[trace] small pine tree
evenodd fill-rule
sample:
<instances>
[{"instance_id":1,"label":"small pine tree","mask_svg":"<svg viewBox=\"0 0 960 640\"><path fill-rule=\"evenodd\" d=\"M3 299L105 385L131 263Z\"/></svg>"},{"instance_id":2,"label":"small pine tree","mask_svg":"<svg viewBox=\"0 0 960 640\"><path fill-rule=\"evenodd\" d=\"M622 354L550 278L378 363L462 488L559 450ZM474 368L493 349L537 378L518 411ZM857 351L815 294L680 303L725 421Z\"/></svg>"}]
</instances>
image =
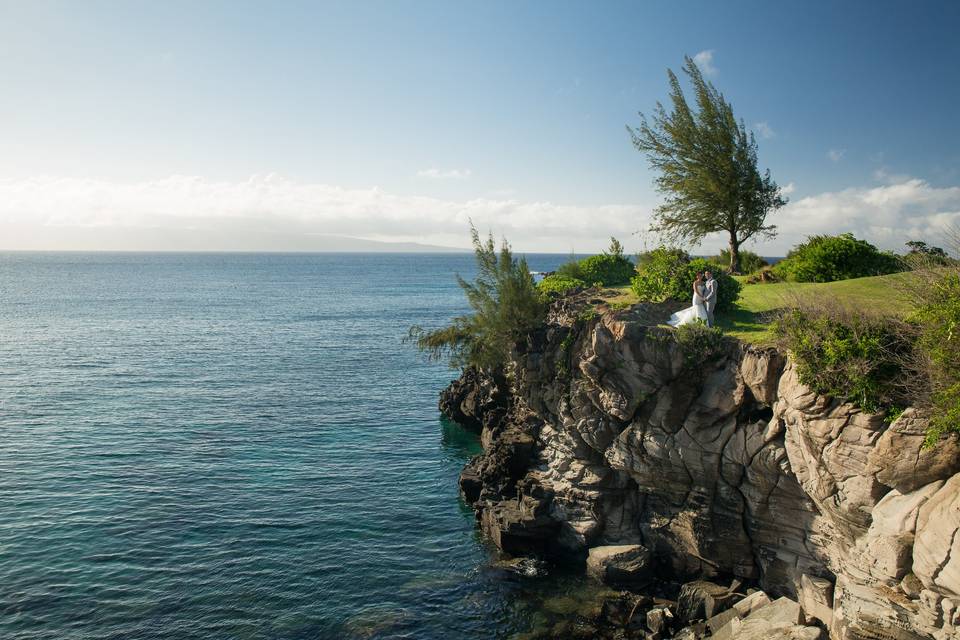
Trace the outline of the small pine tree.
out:
<instances>
[{"instance_id":1,"label":"small pine tree","mask_svg":"<svg viewBox=\"0 0 960 640\"><path fill-rule=\"evenodd\" d=\"M407 339L411 341L433 361L448 357L452 367L474 366L489 371L501 370L518 338L543 322L546 312L546 304L537 289L525 259L514 257L508 243L504 239L498 252L492 234L484 242L471 222L471 236L479 273L473 282L468 282L457 274L458 285L463 289L473 313L455 318L449 326L431 331L416 325L410 328Z\"/></svg>"}]
</instances>

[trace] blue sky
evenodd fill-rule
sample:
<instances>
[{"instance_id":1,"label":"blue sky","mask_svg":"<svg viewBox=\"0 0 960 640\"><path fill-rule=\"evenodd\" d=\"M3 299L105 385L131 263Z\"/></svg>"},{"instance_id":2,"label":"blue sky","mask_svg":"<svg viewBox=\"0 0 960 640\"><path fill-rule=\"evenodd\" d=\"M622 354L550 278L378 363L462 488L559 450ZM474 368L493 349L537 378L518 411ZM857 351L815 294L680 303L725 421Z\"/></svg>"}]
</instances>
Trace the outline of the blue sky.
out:
<instances>
[{"instance_id":1,"label":"blue sky","mask_svg":"<svg viewBox=\"0 0 960 640\"><path fill-rule=\"evenodd\" d=\"M598 251L614 233L632 250L655 242L644 230L657 200L645 159L631 147L625 127L667 96L666 68L680 69L685 54L694 56L759 139L761 163L789 193L792 203L773 218L783 229L779 239L752 248L766 254L779 254L809 233L852 231L893 249L912 236L936 241L938 227L960 222L960 129L955 122L960 95L960 4L953 2L646 2L642 3L426 2L253 3L232 2L39 2L0 2L0 141L0 248L176 248L178 233L208 232L211 249L235 247L226 241L235 230L274 236L261 248L283 248L286 238L331 234L465 246L467 217L525 250ZM702 250L718 249L723 239L710 238Z\"/></svg>"}]
</instances>

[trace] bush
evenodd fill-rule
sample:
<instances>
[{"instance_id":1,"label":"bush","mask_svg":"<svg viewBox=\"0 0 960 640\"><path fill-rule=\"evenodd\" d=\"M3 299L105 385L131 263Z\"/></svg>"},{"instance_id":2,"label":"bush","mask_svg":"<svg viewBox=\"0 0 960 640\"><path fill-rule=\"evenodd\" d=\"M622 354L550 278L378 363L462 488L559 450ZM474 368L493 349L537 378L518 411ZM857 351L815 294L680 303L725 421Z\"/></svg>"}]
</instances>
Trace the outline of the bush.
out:
<instances>
[{"instance_id":1,"label":"bush","mask_svg":"<svg viewBox=\"0 0 960 640\"><path fill-rule=\"evenodd\" d=\"M741 275L749 275L759 271L765 267L769 266L769 263L756 253L744 250L739 251ZM721 267L725 270L729 270L730 258L730 254L728 249L724 249L716 256L710 258L711 262Z\"/></svg>"},{"instance_id":2,"label":"bush","mask_svg":"<svg viewBox=\"0 0 960 640\"><path fill-rule=\"evenodd\" d=\"M661 302L670 299L689 303L692 298L692 286L697 272L711 270L718 285L716 312L723 312L731 309L739 296L741 284L728 274L718 270L706 260L701 258L692 258L680 249L661 247L638 257L637 273L632 280L631 288L641 301Z\"/></svg>"},{"instance_id":3,"label":"bush","mask_svg":"<svg viewBox=\"0 0 960 640\"><path fill-rule=\"evenodd\" d=\"M904 270L904 265L899 257L889 252L882 252L870 243L856 238L849 232L838 236L813 236L790 251L785 259L775 265L772 270L779 277L787 280L799 282L829 282L846 279L894 273Z\"/></svg>"},{"instance_id":4,"label":"bush","mask_svg":"<svg viewBox=\"0 0 960 640\"><path fill-rule=\"evenodd\" d=\"M601 254L582 259L579 264L582 275L582 280L591 284L599 283L603 286L616 286L628 284L635 271L634 265L629 259L622 255L606 254Z\"/></svg>"},{"instance_id":5,"label":"bush","mask_svg":"<svg viewBox=\"0 0 960 640\"><path fill-rule=\"evenodd\" d=\"M578 261L572 260L560 266L555 273L566 278L579 280L588 285L615 286L628 284L635 271L635 266L623 253L622 245L615 238L611 238L611 244L607 251Z\"/></svg>"},{"instance_id":6,"label":"bush","mask_svg":"<svg viewBox=\"0 0 960 640\"><path fill-rule=\"evenodd\" d=\"M584 281L584 276L582 268L581 270L580 261L573 259L559 266L553 275L561 276L572 279Z\"/></svg>"},{"instance_id":7,"label":"bush","mask_svg":"<svg viewBox=\"0 0 960 640\"><path fill-rule=\"evenodd\" d=\"M865 411L873 413L901 408L912 403L910 384L914 380L909 372L913 358L913 344L915 329L912 325L893 318L853 313L837 308L794 309L783 314L774 325L774 333L781 347L788 351L796 364L800 381L818 392L851 402Z\"/></svg>"},{"instance_id":8,"label":"bush","mask_svg":"<svg viewBox=\"0 0 960 640\"><path fill-rule=\"evenodd\" d=\"M725 352L723 331L716 327L708 327L701 322L680 325L672 334L684 353L684 363L687 368L695 368L705 363L716 359Z\"/></svg>"},{"instance_id":9,"label":"bush","mask_svg":"<svg viewBox=\"0 0 960 640\"><path fill-rule=\"evenodd\" d=\"M413 341L431 359L449 358L451 366L472 366L489 371L502 370L518 340L526 333L545 322L546 305L534 282L524 258L515 258L505 240L498 252L491 234L485 242L481 241L477 231L471 224L471 235L479 273L474 282L467 282L458 275L457 279L474 313L457 317L446 327L430 331L416 325L409 329L407 340Z\"/></svg>"},{"instance_id":10,"label":"bush","mask_svg":"<svg viewBox=\"0 0 960 640\"><path fill-rule=\"evenodd\" d=\"M918 307L913 318L920 327L918 346L927 365L928 373L931 380L933 409L928 444L933 444L946 432L960 432L960 274L955 271L938 277L927 284L923 291L924 299Z\"/></svg>"},{"instance_id":11,"label":"bush","mask_svg":"<svg viewBox=\"0 0 960 640\"><path fill-rule=\"evenodd\" d=\"M545 277L537 286L541 293L548 294L554 293L557 294L564 294L569 291L576 288L585 286L585 281L557 273Z\"/></svg>"}]
</instances>

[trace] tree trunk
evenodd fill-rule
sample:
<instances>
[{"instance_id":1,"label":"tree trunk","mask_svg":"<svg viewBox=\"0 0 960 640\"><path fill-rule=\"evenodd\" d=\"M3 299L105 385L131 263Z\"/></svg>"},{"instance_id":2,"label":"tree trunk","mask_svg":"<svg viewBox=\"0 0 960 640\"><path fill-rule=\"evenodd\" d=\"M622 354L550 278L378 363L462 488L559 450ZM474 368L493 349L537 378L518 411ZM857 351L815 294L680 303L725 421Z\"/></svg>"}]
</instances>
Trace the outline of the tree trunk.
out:
<instances>
[{"instance_id":1,"label":"tree trunk","mask_svg":"<svg viewBox=\"0 0 960 640\"><path fill-rule=\"evenodd\" d=\"M740 264L739 248L740 244L735 235L731 234L729 245L730 263L729 268L731 274L739 274L741 269Z\"/></svg>"}]
</instances>

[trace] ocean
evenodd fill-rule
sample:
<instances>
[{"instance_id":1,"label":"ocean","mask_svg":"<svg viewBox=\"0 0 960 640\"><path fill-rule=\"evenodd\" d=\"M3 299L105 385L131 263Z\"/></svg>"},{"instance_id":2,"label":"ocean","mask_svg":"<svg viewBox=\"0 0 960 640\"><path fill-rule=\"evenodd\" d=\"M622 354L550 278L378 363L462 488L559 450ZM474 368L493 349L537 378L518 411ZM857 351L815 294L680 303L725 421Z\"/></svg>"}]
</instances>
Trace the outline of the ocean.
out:
<instances>
[{"instance_id":1,"label":"ocean","mask_svg":"<svg viewBox=\"0 0 960 640\"><path fill-rule=\"evenodd\" d=\"M578 580L555 569L545 577L525 578L496 567L494 553L477 532L472 512L458 496L457 477L464 463L479 450L478 437L443 419L437 409L437 394L457 372L427 361L402 339L411 323L437 327L467 309L453 274L473 275L472 254L181 254L0 252L0 637L7 639L172 639L506 638L544 620L543 605L574 590ZM551 271L569 256L527 255L531 270Z\"/></svg>"}]
</instances>

